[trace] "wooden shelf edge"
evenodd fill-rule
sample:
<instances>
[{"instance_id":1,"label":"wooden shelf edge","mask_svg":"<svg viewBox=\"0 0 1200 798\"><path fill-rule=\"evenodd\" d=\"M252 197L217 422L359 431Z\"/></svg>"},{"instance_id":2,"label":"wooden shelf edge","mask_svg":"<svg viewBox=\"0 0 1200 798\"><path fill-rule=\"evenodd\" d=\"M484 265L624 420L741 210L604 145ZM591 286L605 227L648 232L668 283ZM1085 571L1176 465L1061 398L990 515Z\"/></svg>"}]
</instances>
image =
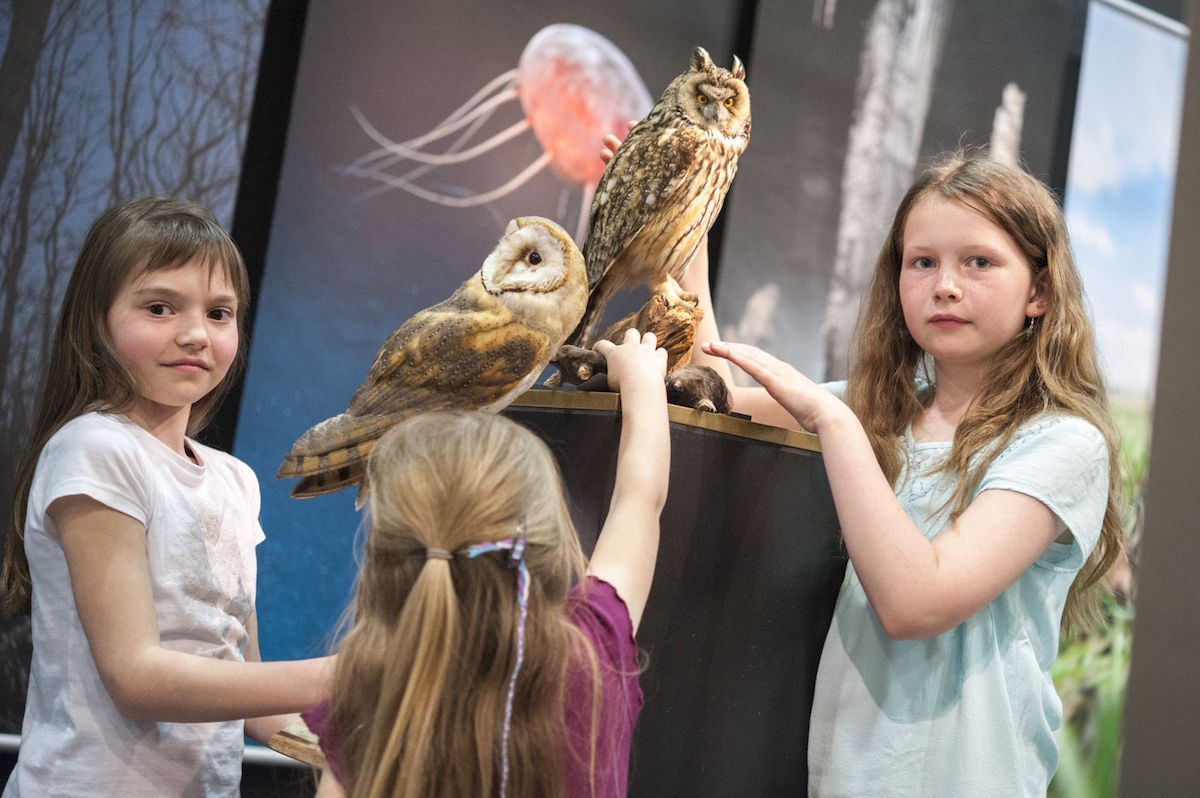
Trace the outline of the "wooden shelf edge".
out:
<instances>
[{"instance_id":1,"label":"wooden shelf edge","mask_svg":"<svg viewBox=\"0 0 1200 798\"><path fill-rule=\"evenodd\" d=\"M819 453L821 449L817 436L810 433L761 424L736 416L714 413L668 404L668 415L670 422ZM611 392L534 388L521 395L512 403L513 407L580 410L619 411L619 395Z\"/></svg>"},{"instance_id":2,"label":"wooden shelf edge","mask_svg":"<svg viewBox=\"0 0 1200 798\"><path fill-rule=\"evenodd\" d=\"M320 748L317 737L302 720L291 724L273 735L267 743L267 747L286 756L317 768L322 769L326 767L326 760Z\"/></svg>"}]
</instances>

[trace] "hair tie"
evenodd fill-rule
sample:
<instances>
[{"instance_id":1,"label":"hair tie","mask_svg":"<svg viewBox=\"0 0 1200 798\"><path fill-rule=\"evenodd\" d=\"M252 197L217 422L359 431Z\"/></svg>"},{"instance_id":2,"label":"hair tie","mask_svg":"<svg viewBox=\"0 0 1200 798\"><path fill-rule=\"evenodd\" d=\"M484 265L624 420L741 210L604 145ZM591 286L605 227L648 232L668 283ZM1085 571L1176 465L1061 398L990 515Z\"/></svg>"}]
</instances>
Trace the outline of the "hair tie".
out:
<instances>
[{"instance_id":1,"label":"hair tie","mask_svg":"<svg viewBox=\"0 0 1200 798\"><path fill-rule=\"evenodd\" d=\"M467 557L472 559L482 554L504 550L509 551L509 566L517 568L517 598L519 610L519 618L517 628L517 652L507 691L502 738L502 778L500 794L502 798L506 798L509 767L508 753L512 711L516 681L522 664L529 591L529 574L523 554L526 546L526 533L525 520L523 516L517 522L517 536L474 545L467 548Z\"/></svg>"},{"instance_id":2,"label":"hair tie","mask_svg":"<svg viewBox=\"0 0 1200 798\"><path fill-rule=\"evenodd\" d=\"M444 549L435 547L427 547L425 553L426 560L437 559L448 561L452 561L453 557L452 553Z\"/></svg>"}]
</instances>

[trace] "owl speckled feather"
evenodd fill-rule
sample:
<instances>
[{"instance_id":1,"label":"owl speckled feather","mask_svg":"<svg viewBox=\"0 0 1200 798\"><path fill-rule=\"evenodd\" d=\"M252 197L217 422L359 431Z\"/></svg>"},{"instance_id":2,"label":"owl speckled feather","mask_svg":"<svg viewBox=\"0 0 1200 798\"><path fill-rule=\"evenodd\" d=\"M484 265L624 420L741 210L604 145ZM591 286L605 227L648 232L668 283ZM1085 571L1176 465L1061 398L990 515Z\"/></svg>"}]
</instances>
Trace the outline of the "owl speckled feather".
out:
<instances>
[{"instance_id":1,"label":"owl speckled feather","mask_svg":"<svg viewBox=\"0 0 1200 798\"><path fill-rule=\"evenodd\" d=\"M379 437L395 423L416 412L450 407L499 411L530 387L582 316L588 294L583 256L568 234L554 222L536 217L522 217L509 222L501 239L477 273L463 282L450 298L415 314L388 337L379 351L364 383L356 391L346 412L314 425L293 444L276 476L302 478L291 491L295 498L308 498L362 483L365 462Z\"/></svg>"},{"instance_id":2,"label":"owl speckled feather","mask_svg":"<svg viewBox=\"0 0 1200 798\"><path fill-rule=\"evenodd\" d=\"M731 71L714 65L705 49L697 46L691 56L689 70L673 79L649 114L635 126L613 156L602 175L591 206L588 233L583 247L590 293L587 311L570 341L584 347L594 342L607 300L619 289L646 282L654 293L680 294L678 282L719 212L736 171L739 158L748 144L751 126L750 101L743 65L735 55Z\"/></svg>"}]
</instances>

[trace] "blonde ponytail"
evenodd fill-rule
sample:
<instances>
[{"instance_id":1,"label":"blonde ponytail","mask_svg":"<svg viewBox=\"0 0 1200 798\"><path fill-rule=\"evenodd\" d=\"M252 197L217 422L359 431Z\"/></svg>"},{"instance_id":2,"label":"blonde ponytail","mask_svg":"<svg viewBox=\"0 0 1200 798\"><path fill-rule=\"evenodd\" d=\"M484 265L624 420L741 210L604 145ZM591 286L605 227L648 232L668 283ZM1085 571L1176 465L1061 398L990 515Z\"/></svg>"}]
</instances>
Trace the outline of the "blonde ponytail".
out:
<instances>
[{"instance_id":1,"label":"blonde ponytail","mask_svg":"<svg viewBox=\"0 0 1200 798\"><path fill-rule=\"evenodd\" d=\"M402 421L379 441L369 463L368 537L355 600L353 625L342 643L328 727L337 730L347 792L353 798L386 796L559 795L565 791L567 755L581 755L593 763L594 752L568 752L564 705L568 674L579 670L599 686L598 660L586 637L567 619L566 602L570 587L583 577L585 561L571 521L554 458L535 434L507 419L489 413L435 412ZM523 650L519 648L522 628L521 563L527 568ZM601 700L598 688L593 694L593 718Z\"/></svg>"},{"instance_id":2,"label":"blonde ponytail","mask_svg":"<svg viewBox=\"0 0 1200 798\"><path fill-rule=\"evenodd\" d=\"M435 718L447 692L446 675L451 671L450 662L459 646L458 607L448 562L428 558L410 593L399 620L396 636L399 640L412 641L412 647L388 646L395 655L385 662L366 755L367 761L379 763L368 780L366 795L372 798L390 798L393 794L416 795L424 789Z\"/></svg>"}]
</instances>

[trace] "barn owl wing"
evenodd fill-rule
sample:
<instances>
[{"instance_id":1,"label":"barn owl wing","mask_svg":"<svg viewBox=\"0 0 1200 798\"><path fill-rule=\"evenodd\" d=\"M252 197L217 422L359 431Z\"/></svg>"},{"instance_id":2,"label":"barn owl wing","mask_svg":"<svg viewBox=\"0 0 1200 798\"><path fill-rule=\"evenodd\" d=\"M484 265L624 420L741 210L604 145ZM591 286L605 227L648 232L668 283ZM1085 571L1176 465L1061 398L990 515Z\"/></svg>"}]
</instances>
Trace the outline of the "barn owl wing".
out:
<instances>
[{"instance_id":1,"label":"barn owl wing","mask_svg":"<svg viewBox=\"0 0 1200 798\"><path fill-rule=\"evenodd\" d=\"M381 349L365 381L351 401L348 412L354 415L403 415L409 411L451 407L487 408L517 388L535 368L544 367L552 353L546 336L524 325L502 306L467 311L453 298L418 313L391 335Z\"/></svg>"},{"instance_id":2,"label":"barn owl wing","mask_svg":"<svg viewBox=\"0 0 1200 798\"><path fill-rule=\"evenodd\" d=\"M602 176L592 202L588 236L583 248L590 290L598 284L614 260L642 230L649 219L663 207L689 176L690 167L697 151L694 140L696 133L685 127L674 127L662 130L643 123L634 128L616 152Z\"/></svg>"}]
</instances>

